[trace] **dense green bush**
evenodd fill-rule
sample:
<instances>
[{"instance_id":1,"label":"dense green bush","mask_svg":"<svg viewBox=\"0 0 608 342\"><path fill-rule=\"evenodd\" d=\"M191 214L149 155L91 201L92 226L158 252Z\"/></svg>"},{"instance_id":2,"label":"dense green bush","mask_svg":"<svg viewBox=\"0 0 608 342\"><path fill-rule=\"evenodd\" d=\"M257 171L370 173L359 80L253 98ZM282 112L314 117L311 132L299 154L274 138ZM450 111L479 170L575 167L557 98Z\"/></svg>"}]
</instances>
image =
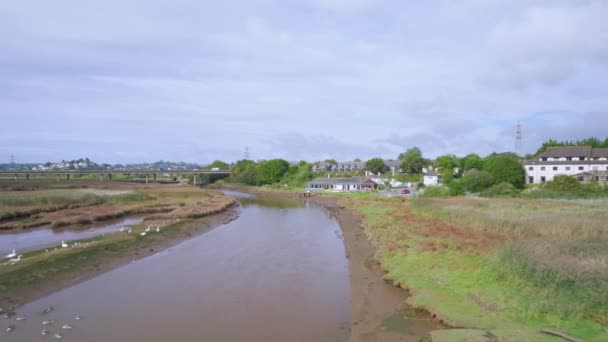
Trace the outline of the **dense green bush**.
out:
<instances>
[{"instance_id":1,"label":"dense green bush","mask_svg":"<svg viewBox=\"0 0 608 342\"><path fill-rule=\"evenodd\" d=\"M494 184L494 178L488 172L484 171L477 172L473 172L465 174L460 180L465 191L476 193L484 190L488 188Z\"/></svg>"},{"instance_id":2,"label":"dense green bush","mask_svg":"<svg viewBox=\"0 0 608 342\"><path fill-rule=\"evenodd\" d=\"M510 183L506 182L503 182L492 186L480 192L480 196L485 197L513 197L517 196L521 191L517 189Z\"/></svg>"},{"instance_id":3,"label":"dense green bush","mask_svg":"<svg viewBox=\"0 0 608 342\"><path fill-rule=\"evenodd\" d=\"M575 178L571 176L563 175L556 175L551 181L547 182L544 186L545 189L553 191L566 192L578 192L583 190L583 185Z\"/></svg>"},{"instance_id":4,"label":"dense green bush","mask_svg":"<svg viewBox=\"0 0 608 342\"><path fill-rule=\"evenodd\" d=\"M459 180L454 180L448 185L449 192L448 192L450 196L457 196L464 195L465 193L465 189L461 181Z\"/></svg>"},{"instance_id":5,"label":"dense green bush","mask_svg":"<svg viewBox=\"0 0 608 342\"><path fill-rule=\"evenodd\" d=\"M271 184L279 182L283 176L289 168L288 162L282 159L274 159L272 160L264 161L257 165L257 184L260 185Z\"/></svg>"},{"instance_id":6,"label":"dense green bush","mask_svg":"<svg viewBox=\"0 0 608 342\"><path fill-rule=\"evenodd\" d=\"M494 179L496 183L508 182L518 189L523 189L525 184L524 182L525 172L516 155L509 153L503 153L505 154L500 154L488 156L484 167L484 171L487 171Z\"/></svg>"}]
</instances>

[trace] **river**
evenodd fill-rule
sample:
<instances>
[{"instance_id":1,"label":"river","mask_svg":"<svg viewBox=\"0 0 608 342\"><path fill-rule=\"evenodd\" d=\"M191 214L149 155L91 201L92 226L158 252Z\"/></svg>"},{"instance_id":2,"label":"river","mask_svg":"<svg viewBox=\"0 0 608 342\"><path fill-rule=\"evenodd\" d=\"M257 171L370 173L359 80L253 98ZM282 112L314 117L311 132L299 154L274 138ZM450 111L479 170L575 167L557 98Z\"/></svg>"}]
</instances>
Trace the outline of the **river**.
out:
<instances>
[{"instance_id":1,"label":"river","mask_svg":"<svg viewBox=\"0 0 608 342\"><path fill-rule=\"evenodd\" d=\"M55 333L61 333L64 341L339 341L346 340L349 323L350 287L347 261L339 225L330 212L318 206L289 200L267 201L241 195L242 211L238 219L183 242L169 249L129 264L21 307L17 313L27 318L21 321L0 319L1 341L39 341L52 340ZM38 312L52 305L55 311L41 317ZM10 333L3 332L10 322L16 329ZM54 320L53 326L42 326L42 320ZM40 331L46 328L50 334L44 337ZM70 325L72 329L61 329L64 324Z\"/></svg>"}]
</instances>

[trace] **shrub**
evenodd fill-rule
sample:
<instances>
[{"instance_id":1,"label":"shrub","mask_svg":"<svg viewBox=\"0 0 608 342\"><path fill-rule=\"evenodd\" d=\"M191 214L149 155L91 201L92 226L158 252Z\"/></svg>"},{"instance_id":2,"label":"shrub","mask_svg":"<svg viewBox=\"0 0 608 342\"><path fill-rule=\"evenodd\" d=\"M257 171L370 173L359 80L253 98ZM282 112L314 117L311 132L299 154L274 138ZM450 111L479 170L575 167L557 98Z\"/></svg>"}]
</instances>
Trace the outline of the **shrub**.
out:
<instances>
[{"instance_id":1,"label":"shrub","mask_svg":"<svg viewBox=\"0 0 608 342\"><path fill-rule=\"evenodd\" d=\"M582 184L575 178L571 176L563 175L556 175L553 179L545 184L544 187L545 188L552 191L569 192L580 192L583 188Z\"/></svg>"},{"instance_id":2,"label":"shrub","mask_svg":"<svg viewBox=\"0 0 608 342\"><path fill-rule=\"evenodd\" d=\"M455 180L450 183L448 187L449 191L448 192L450 196L458 196L463 195L465 194L465 190L463 185L461 181L459 180Z\"/></svg>"},{"instance_id":3,"label":"shrub","mask_svg":"<svg viewBox=\"0 0 608 342\"><path fill-rule=\"evenodd\" d=\"M476 193L484 190L488 188L494 184L494 178L488 172L484 171L478 172L473 172L465 174L461 179L461 183L465 191L467 191Z\"/></svg>"},{"instance_id":4,"label":"shrub","mask_svg":"<svg viewBox=\"0 0 608 342\"><path fill-rule=\"evenodd\" d=\"M509 182L516 188L521 189L525 186L524 180L525 172L517 157L515 155L508 153L493 156L492 158L489 158L484 166L484 170L494 177L496 183Z\"/></svg>"}]
</instances>

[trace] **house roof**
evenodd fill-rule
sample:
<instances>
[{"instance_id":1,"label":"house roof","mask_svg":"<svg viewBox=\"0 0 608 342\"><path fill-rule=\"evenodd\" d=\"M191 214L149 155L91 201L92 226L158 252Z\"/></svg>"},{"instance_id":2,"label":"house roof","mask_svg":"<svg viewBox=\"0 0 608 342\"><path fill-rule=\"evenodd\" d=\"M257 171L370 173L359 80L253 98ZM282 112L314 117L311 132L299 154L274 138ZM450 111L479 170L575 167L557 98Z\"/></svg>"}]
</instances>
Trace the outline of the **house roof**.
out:
<instances>
[{"instance_id":1,"label":"house roof","mask_svg":"<svg viewBox=\"0 0 608 342\"><path fill-rule=\"evenodd\" d=\"M431 170L424 174L424 176L438 176L438 175L435 171Z\"/></svg>"},{"instance_id":2,"label":"house roof","mask_svg":"<svg viewBox=\"0 0 608 342\"><path fill-rule=\"evenodd\" d=\"M313 180L308 183L310 184L312 183L317 184L327 185L342 184L375 184L375 182L368 177L359 176L361 177L343 178L328 178L320 177Z\"/></svg>"},{"instance_id":3,"label":"house roof","mask_svg":"<svg viewBox=\"0 0 608 342\"><path fill-rule=\"evenodd\" d=\"M546 151L539 155L537 158L551 158L574 157L590 157L593 149L591 146L564 146L560 147L548 147Z\"/></svg>"},{"instance_id":4,"label":"house roof","mask_svg":"<svg viewBox=\"0 0 608 342\"><path fill-rule=\"evenodd\" d=\"M603 157L608 158L608 148L593 148L591 155L591 157L596 158L598 158Z\"/></svg>"}]
</instances>

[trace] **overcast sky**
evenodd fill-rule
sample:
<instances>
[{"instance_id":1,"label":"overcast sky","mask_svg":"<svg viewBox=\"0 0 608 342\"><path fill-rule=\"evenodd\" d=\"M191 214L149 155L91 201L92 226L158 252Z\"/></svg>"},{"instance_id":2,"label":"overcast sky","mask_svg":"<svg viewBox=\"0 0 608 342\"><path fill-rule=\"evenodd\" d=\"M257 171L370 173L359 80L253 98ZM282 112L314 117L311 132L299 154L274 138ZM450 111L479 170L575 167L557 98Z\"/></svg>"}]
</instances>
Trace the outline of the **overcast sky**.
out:
<instances>
[{"instance_id":1,"label":"overcast sky","mask_svg":"<svg viewBox=\"0 0 608 342\"><path fill-rule=\"evenodd\" d=\"M480 0L438 1L368 0L222 0L130 0L22 0L0 2L0 162L8 162L11 154L19 162L38 162L87 157L99 162L134 162L162 160L201 162L241 159L247 146L253 159L280 157L290 160L393 158L410 146L419 146L427 158L443 154L487 153L514 150L516 123L522 122L524 152L534 151L547 138L570 139L608 135L608 1Z\"/></svg>"}]
</instances>

